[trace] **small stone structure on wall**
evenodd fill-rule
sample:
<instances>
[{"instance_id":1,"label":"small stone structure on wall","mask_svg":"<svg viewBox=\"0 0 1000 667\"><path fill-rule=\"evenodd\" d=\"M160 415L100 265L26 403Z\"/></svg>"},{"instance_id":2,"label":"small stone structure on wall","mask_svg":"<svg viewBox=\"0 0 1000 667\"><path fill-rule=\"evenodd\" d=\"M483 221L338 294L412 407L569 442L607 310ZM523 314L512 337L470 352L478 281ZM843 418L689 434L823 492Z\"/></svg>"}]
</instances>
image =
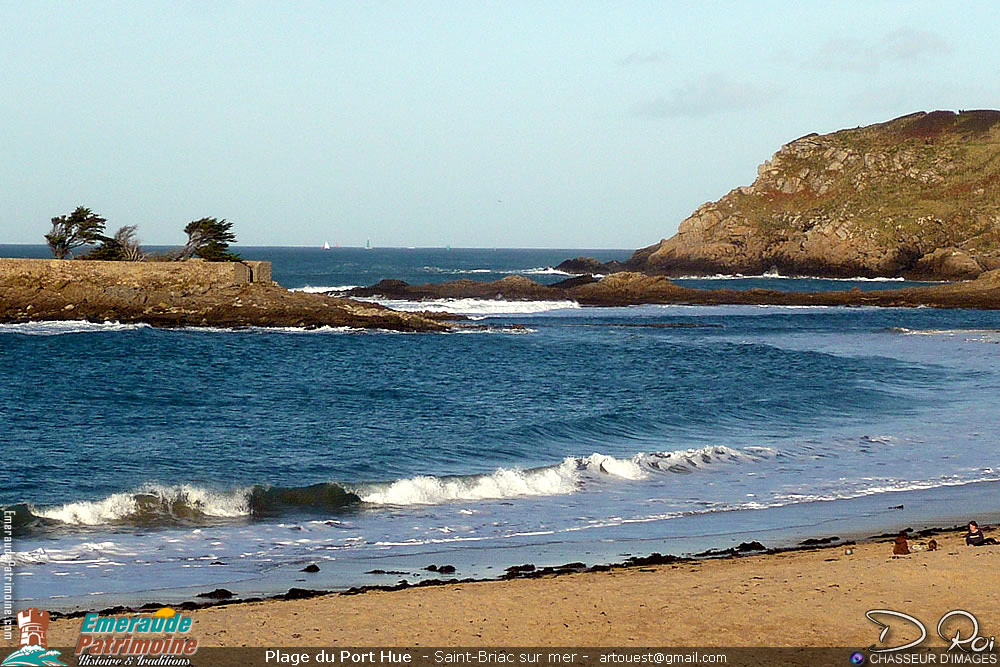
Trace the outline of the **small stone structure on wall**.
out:
<instances>
[{"instance_id":1,"label":"small stone structure on wall","mask_svg":"<svg viewBox=\"0 0 1000 667\"><path fill-rule=\"evenodd\" d=\"M244 285L254 283L271 284L271 263L266 261L214 262L191 260L176 262L142 262L0 258L0 279L51 281L58 280L121 284L133 283L137 286L148 286L187 283L214 286Z\"/></svg>"}]
</instances>

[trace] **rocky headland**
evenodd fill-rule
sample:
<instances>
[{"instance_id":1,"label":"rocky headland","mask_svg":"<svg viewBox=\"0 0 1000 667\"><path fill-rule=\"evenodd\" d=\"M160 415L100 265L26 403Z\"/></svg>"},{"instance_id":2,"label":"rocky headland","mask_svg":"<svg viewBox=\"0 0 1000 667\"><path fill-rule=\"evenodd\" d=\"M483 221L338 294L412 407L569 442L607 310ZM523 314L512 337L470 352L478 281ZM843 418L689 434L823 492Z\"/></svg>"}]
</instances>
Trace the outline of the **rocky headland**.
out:
<instances>
[{"instance_id":1,"label":"rocky headland","mask_svg":"<svg viewBox=\"0 0 1000 667\"><path fill-rule=\"evenodd\" d=\"M14 269L0 271L0 323L81 320L96 322L146 323L162 327L206 326L219 327L340 327L373 328L406 331L444 331L450 327L435 316L397 312L377 305L324 295L290 291L270 281L245 284L228 284L208 276L193 265L190 271L179 270L169 274L142 270L139 263L55 260L44 263L47 268L26 273ZM108 269L115 264L126 265L117 273ZM23 260L0 260L13 265Z\"/></svg>"},{"instance_id":2,"label":"rocky headland","mask_svg":"<svg viewBox=\"0 0 1000 667\"><path fill-rule=\"evenodd\" d=\"M680 224L677 235L635 252L622 266L609 266L588 258L570 259L558 268L573 273L609 273L620 269L669 276L729 274L759 275L773 270L788 276L855 277L903 277L919 280L966 280L1000 267L1000 110L916 112L884 123L821 135L813 133L790 142L760 166L753 184L736 188L717 201L705 203Z\"/></svg>"}]
</instances>

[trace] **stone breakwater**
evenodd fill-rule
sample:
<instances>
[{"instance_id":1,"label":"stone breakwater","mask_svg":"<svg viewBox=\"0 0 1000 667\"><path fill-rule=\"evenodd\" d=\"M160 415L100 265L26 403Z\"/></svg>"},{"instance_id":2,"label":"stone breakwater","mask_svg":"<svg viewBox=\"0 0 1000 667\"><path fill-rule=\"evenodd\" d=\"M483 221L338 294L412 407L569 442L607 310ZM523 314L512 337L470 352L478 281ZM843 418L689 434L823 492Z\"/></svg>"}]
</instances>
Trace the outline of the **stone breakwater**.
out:
<instances>
[{"instance_id":1,"label":"stone breakwater","mask_svg":"<svg viewBox=\"0 0 1000 667\"><path fill-rule=\"evenodd\" d=\"M291 292L272 282L269 262L212 263L206 262L103 262L72 260L44 260L0 259L0 323L62 320L113 321L128 323L140 322L163 327L201 326L224 327L258 326L265 327L342 327L375 328L405 331L444 331L449 326L421 314L400 313L377 305L323 295Z\"/></svg>"},{"instance_id":2,"label":"stone breakwater","mask_svg":"<svg viewBox=\"0 0 1000 667\"><path fill-rule=\"evenodd\" d=\"M810 293L756 289L746 290L686 288L678 285L666 277L630 272L615 273L598 280L589 275L576 277L548 286L517 275L488 283L467 280L413 286L402 281L386 280L368 287L351 290L349 296L411 300L469 298L517 300L572 300L586 306L620 306L649 304L725 305L723 304L912 307L923 306L953 308L1000 309L1000 269L984 273L977 280L923 287L864 292L856 289L842 291Z\"/></svg>"},{"instance_id":3,"label":"stone breakwater","mask_svg":"<svg viewBox=\"0 0 1000 667\"><path fill-rule=\"evenodd\" d=\"M182 262L141 262L0 258L0 280L15 281L19 279L51 283L70 282L110 283L140 287L156 287L174 284L196 283L200 285L215 286L244 285L254 283L271 284L271 263L266 261L210 262L195 259Z\"/></svg>"}]
</instances>

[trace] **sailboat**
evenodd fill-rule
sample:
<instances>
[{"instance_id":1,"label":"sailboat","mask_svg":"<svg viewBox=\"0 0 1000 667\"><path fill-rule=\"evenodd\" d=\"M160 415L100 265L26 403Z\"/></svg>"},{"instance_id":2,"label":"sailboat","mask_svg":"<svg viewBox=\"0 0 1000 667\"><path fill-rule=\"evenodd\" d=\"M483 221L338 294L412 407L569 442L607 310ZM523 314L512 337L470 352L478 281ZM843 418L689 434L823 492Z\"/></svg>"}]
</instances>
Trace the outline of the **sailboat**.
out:
<instances>
[{"instance_id":1,"label":"sailboat","mask_svg":"<svg viewBox=\"0 0 1000 667\"><path fill-rule=\"evenodd\" d=\"M369 239L366 241L365 250L372 250L373 248L371 244L370 239Z\"/></svg>"},{"instance_id":2,"label":"sailboat","mask_svg":"<svg viewBox=\"0 0 1000 667\"><path fill-rule=\"evenodd\" d=\"M331 248L331 247L328 241L324 243L323 248L325 250L330 250Z\"/></svg>"}]
</instances>

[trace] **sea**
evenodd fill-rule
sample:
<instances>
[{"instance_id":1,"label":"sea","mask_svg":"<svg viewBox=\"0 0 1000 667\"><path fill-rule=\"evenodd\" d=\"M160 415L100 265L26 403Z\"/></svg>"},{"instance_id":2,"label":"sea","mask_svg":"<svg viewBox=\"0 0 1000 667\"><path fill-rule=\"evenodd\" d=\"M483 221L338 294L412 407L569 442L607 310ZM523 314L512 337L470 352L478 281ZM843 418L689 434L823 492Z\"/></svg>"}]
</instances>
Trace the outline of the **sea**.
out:
<instances>
[{"instance_id":1,"label":"sea","mask_svg":"<svg viewBox=\"0 0 1000 667\"><path fill-rule=\"evenodd\" d=\"M691 555L757 541L770 548L792 547L810 539L857 539L903 529L1000 520L1000 418L1000 312L909 308L643 305L617 308L582 307L573 301L528 302L460 299L387 305L462 314L478 326L458 333L405 333L343 329L163 329L120 323L48 322L0 325L0 503L11 513L14 592L19 605L66 611L148 603L176 604L221 587L241 598L275 595L294 588L336 590L443 578L427 567L453 566L445 578L492 578L514 565L606 564L653 553ZM553 266L579 254L624 261L630 251L573 249L241 248L244 258L272 260L274 280L293 290L341 290L390 278L416 283L522 275L548 284L568 277ZM679 279L687 286L820 291L903 287L904 281L789 278L775 275ZM0 246L0 256L46 256L44 246Z\"/></svg>"}]
</instances>

